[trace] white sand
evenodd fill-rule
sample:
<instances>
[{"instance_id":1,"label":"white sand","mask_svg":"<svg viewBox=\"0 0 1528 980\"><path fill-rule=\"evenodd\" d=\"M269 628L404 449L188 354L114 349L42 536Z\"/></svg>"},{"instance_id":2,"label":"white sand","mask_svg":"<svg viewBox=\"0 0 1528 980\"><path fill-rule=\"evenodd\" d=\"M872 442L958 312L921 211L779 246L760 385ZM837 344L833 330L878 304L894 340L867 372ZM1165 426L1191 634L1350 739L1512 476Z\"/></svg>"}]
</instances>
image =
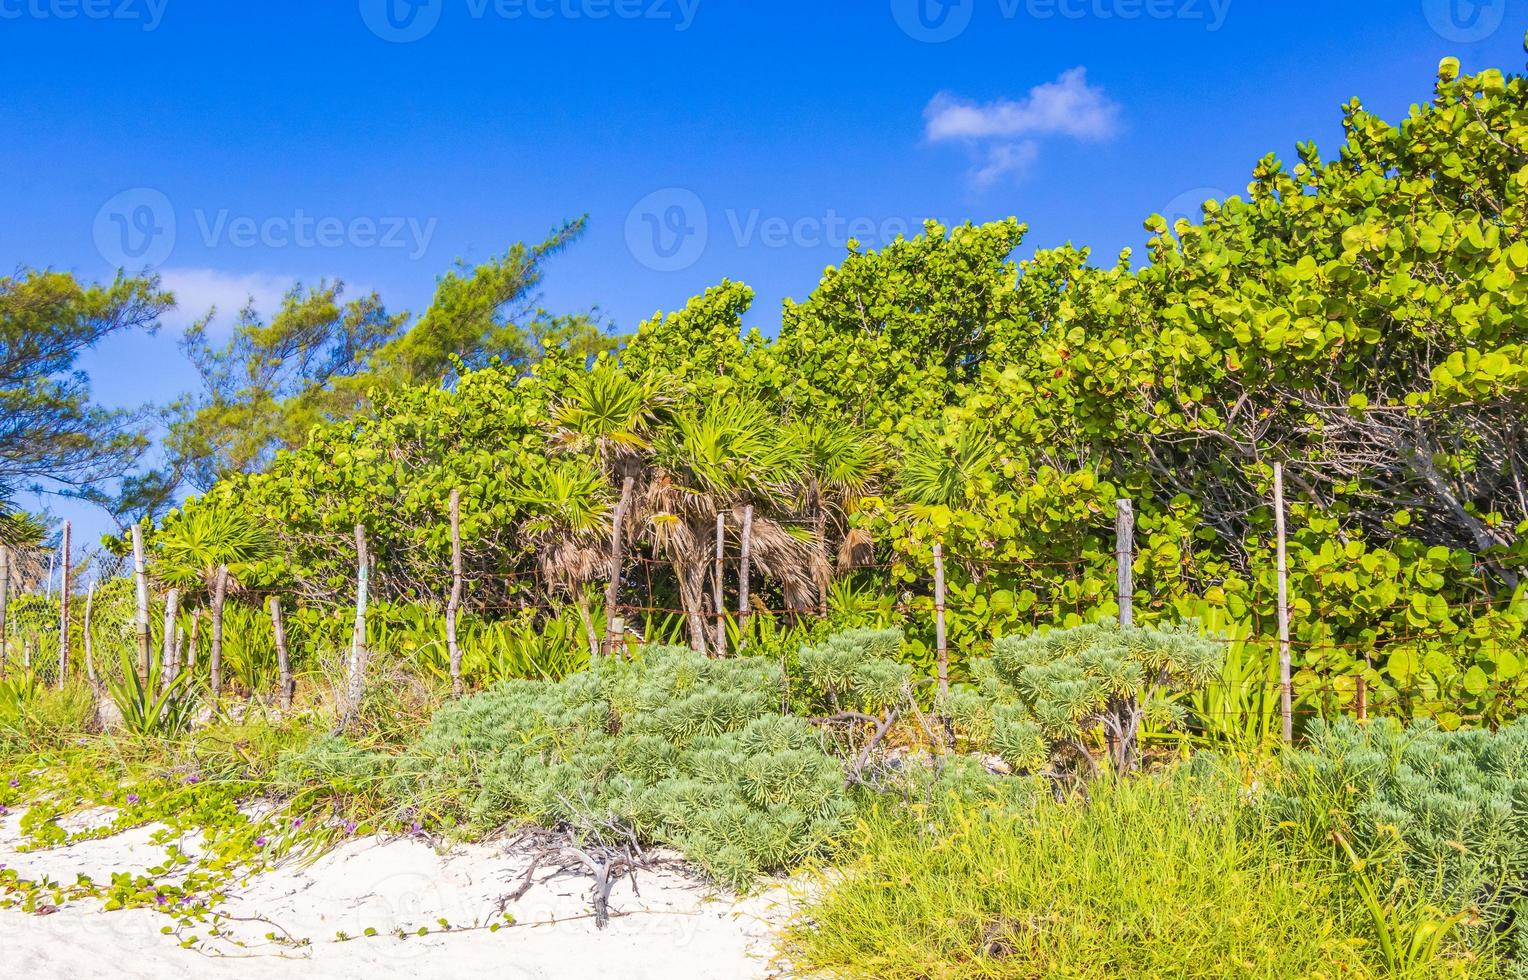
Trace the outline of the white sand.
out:
<instances>
[{"instance_id":1,"label":"white sand","mask_svg":"<svg viewBox=\"0 0 1528 980\"><path fill-rule=\"evenodd\" d=\"M645 872L613 889L610 926L599 932L590 917L590 878L568 875L536 886L506 908L520 924L497 931L462 931L401 939L392 930L414 931L445 917L457 929L488 920L502 897L513 891L531 859L502 845L462 846L442 855L424 841L371 839L352 842L310 864L287 863L235 890L222 912L269 921L235 922L225 928L249 946L219 941L220 956L180 948L178 938L160 933L173 919L147 909L105 913L97 902L71 904L45 917L0 909L0 975L24 978L267 978L493 977L514 980L659 980L771 978L772 931L789 913L782 887L742 901L718 895L676 869ZM19 814L0 819L0 863L29 879L72 883L81 872L104 884L113 871L139 872L162 861L164 850L149 843L150 829L40 852L20 853ZM275 927L312 944L293 949L263 939ZM360 937L369 926L379 936L339 943L336 932Z\"/></svg>"}]
</instances>

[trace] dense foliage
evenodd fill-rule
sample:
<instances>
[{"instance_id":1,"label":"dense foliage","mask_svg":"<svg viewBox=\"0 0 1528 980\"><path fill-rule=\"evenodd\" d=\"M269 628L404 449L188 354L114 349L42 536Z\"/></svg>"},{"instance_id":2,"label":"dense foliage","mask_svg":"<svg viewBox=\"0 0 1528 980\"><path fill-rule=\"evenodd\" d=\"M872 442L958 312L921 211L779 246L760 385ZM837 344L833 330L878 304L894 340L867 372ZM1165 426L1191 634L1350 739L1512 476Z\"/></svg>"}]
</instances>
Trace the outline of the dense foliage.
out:
<instances>
[{"instance_id":1,"label":"dense foliage","mask_svg":"<svg viewBox=\"0 0 1528 980\"><path fill-rule=\"evenodd\" d=\"M1362 677L1373 706L1437 715L1442 723L1511 717L1528 697L1521 594L1523 434L1523 196L1528 187L1528 81L1494 71L1463 77L1452 60L1442 65L1434 99L1393 125L1352 104L1344 110L1345 143L1332 159L1303 144L1294 165L1263 159L1245 196L1207 204L1202 222L1150 220L1145 265L1092 266L1086 251L1047 250L1013 263L1025 229L1015 221L942 229L868 253L855 246L803 302L787 304L777 338L744 327L752 292L728 281L642 327L624 350L592 359L553 347L539 363L465 370L450 386L385 386L357 419L321 427L259 474L226 477L185 512L234 509L271 528L282 545L268 585L322 603L347 597L355 575L346 541L358 523L367 529L383 598L440 604L450 589L449 494L460 490L468 608L491 617L515 608L577 607L590 632L604 630L597 597L622 559L615 612L649 626L652 609L682 615L694 648L713 646L718 609L732 609L742 524L753 509L751 629L825 610L845 586L877 597L840 625L901 625L909 634L908 661L932 669L932 547L944 544L956 679L989 641L1048 622L1077 626L1113 613L1113 501L1130 496L1139 515L1135 605L1142 621L1171 620L1208 607L1265 645L1274 634L1271 462L1288 470L1297 693L1313 705L1348 706ZM724 521L724 577L714 581L717 517ZM609 546L619 516L624 554ZM732 643L749 636L735 615Z\"/></svg>"}]
</instances>

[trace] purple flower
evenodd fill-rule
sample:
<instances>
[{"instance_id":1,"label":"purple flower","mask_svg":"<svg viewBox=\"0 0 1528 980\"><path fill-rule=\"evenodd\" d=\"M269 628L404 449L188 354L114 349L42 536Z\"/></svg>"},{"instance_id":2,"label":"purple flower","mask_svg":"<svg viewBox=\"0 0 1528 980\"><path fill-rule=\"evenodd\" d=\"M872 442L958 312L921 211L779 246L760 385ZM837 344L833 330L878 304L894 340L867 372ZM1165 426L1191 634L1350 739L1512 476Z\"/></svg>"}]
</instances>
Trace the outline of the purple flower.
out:
<instances>
[{"instance_id":1,"label":"purple flower","mask_svg":"<svg viewBox=\"0 0 1528 980\"><path fill-rule=\"evenodd\" d=\"M184 782L189 785L193 785L198 783L201 781L201 777L196 774L192 774L185 777Z\"/></svg>"},{"instance_id":2,"label":"purple flower","mask_svg":"<svg viewBox=\"0 0 1528 980\"><path fill-rule=\"evenodd\" d=\"M264 848L268 843L268 838L262 835L256 838L254 842L254 845L259 848Z\"/></svg>"},{"instance_id":3,"label":"purple flower","mask_svg":"<svg viewBox=\"0 0 1528 980\"><path fill-rule=\"evenodd\" d=\"M411 834L416 835L420 835L422 832L422 824L416 820L411 827Z\"/></svg>"},{"instance_id":4,"label":"purple flower","mask_svg":"<svg viewBox=\"0 0 1528 980\"><path fill-rule=\"evenodd\" d=\"M353 821L348 821L345 826L345 832L350 835L355 834L358 828L357 822ZM4 810L1 807L0 810Z\"/></svg>"},{"instance_id":5,"label":"purple flower","mask_svg":"<svg viewBox=\"0 0 1528 980\"><path fill-rule=\"evenodd\" d=\"M300 817L299 817L292 820L291 825L292 829L298 829L302 827L304 820Z\"/></svg>"},{"instance_id":6,"label":"purple flower","mask_svg":"<svg viewBox=\"0 0 1528 980\"><path fill-rule=\"evenodd\" d=\"M9 812L7 807L3 805L0 805L0 817L7 816Z\"/></svg>"},{"instance_id":7,"label":"purple flower","mask_svg":"<svg viewBox=\"0 0 1528 980\"><path fill-rule=\"evenodd\" d=\"M135 805L140 802L140 798L137 794L129 793L126 797L126 802L130 805Z\"/></svg>"},{"instance_id":8,"label":"purple flower","mask_svg":"<svg viewBox=\"0 0 1528 980\"><path fill-rule=\"evenodd\" d=\"M18 778L11 778L9 781L9 787L14 789L20 787L20 783Z\"/></svg>"},{"instance_id":9,"label":"purple flower","mask_svg":"<svg viewBox=\"0 0 1528 980\"><path fill-rule=\"evenodd\" d=\"M155 895L155 902L157 906L163 906L167 904L168 900L166 896L161 893Z\"/></svg>"}]
</instances>

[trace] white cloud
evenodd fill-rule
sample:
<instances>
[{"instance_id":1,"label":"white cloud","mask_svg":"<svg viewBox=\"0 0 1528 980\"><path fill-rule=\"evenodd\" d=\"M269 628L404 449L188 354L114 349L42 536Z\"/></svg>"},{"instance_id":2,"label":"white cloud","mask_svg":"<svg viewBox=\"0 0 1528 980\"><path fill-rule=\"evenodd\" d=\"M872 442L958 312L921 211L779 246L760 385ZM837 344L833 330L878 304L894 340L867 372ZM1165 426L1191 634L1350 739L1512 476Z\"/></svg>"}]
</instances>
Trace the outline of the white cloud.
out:
<instances>
[{"instance_id":1,"label":"white cloud","mask_svg":"<svg viewBox=\"0 0 1528 980\"><path fill-rule=\"evenodd\" d=\"M982 139L1056 135L1095 140L1107 139L1117 132L1119 106L1106 96L1102 88L1088 84L1084 66L1065 71L1054 81L1035 86L1026 97L1017 100L1001 99L984 104L961 99L949 93L937 94L925 110L927 138L935 142L957 139Z\"/></svg>"},{"instance_id":2,"label":"white cloud","mask_svg":"<svg viewBox=\"0 0 1528 980\"><path fill-rule=\"evenodd\" d=\"M212 330L228 330L241 311L251 302L263 316L269 317L278 311L285 295L297 281L297 277L257 273L236 273L210 268L163 268L159 273L163 287L173 293L177 302L176 308L164 317L164 323L182 329L204 316L215 307L217 311Z\"/></svg>"},{"instance_id":3,"label":"white cloud","mask_svg":"<svg viewBox=\"0 0 1528 980\"><path fill-rule=\"evenodd\" d=\"M1031 139L1018 143L1005 143L994 145L987 150L986 159L973 169L970 176L973 183L979 187L990 186L1009 176L1022 176L1037 157L1039 152L1039 144Z\"/></svg>"},{"instance_id":4,"label":"white cloud","mask_svg":"<svg viewBox=\"0 0 1528 980\"><path fill-rule=\"evenodd\" d=\"M979 160L969 176L976 186L988 186L1008 176L1022 173L1039 155L1040 141L1049 136L1091 141L1104 141L1118 133L1120 108L1099 86L1089 85L1084 66L1063 72L1056 80L1035 86L1023 98L978 103L942 91L925 108L925 135L930 143L961 141L972 147Z\"/></svg>"}]
</instances>

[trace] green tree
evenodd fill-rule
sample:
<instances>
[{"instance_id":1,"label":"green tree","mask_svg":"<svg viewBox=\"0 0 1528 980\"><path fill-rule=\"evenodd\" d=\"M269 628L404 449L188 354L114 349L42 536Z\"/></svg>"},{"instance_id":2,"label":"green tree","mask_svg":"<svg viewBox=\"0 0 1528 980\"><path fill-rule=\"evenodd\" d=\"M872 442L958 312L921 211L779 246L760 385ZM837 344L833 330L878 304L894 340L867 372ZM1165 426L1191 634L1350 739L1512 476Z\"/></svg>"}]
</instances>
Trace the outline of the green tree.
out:
<instances>
[{"instance_id":1,"label":"green tree","mask_svg":"<svg viewBox=\"0 0 1528 980\"><path fill-rule=\"evenodd\" d=\"M89 379L76 365L81 355L111 335L156 327L159 316L172 305L172 297L161 290L157 279L119 277L107 285L83 284L67 273L27 269L14 276L0 277L0 502L24 488L43 486L111 506L116 479L136 465L149 444L140 414L106 409L93 403Z\"/></svg>"}]
</instances>

